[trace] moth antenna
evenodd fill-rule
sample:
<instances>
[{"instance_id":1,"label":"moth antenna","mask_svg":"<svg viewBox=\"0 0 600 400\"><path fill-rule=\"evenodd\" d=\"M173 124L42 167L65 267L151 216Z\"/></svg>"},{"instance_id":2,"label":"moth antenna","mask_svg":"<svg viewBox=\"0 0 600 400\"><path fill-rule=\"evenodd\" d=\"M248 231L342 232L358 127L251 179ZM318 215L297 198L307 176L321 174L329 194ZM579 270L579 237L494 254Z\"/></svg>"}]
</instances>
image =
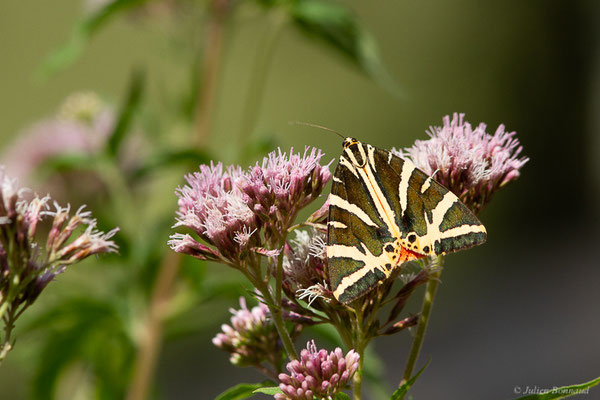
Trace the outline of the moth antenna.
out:
<instances>
[{"instance_id":1,"label":"moth antenna","mask_svg":"<svg viewBox=\"0 0 600 400\"><path fill-rule=\"evenodd\" d=\"M318 128L337 134L340 138L345 139L346 137L344 136L339 132L330 128L316 124L299 121L290 121L292 122L288 122L292 125L299 125L311 127Z\"/></svg>"}]
</instances>

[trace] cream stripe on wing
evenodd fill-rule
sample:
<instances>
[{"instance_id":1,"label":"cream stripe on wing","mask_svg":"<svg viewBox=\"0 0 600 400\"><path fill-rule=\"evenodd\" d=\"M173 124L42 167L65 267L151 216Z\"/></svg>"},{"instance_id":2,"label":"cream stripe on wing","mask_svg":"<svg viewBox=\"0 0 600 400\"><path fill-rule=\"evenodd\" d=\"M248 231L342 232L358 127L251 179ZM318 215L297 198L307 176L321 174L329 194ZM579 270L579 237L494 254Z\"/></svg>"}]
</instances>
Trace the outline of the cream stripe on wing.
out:
<instances>
[{"instance_id":1,"label":"cream stripe on wing","mask_svg":"<svg viewBox=\"0 0 600 400\"><path fill-rule=\"evenodd\" d=\"M403 217L405 213L407 208L408 199L408 195L409 181L412 174L415 169L415 167L410 161L404 160L401 173L399 187L399 195L400 205L402 212Z\"/></svg>"},{"instance_id":2,"label":"cream stripe on wing","mask_svg":"<svg viewBox=\"0 0 600 400\"><path fill-rule=\"evenodd\" d=\"M375 150L373 146L367 144L368 156L369 162L372 168L375 172L377 171L376 164L375 166L374 154Z\"/></svg>"},{"instance_id":3,"label":"cream stripe on wing","mask_svg":"<svg viewBox=\"0 0 600 400\"><path fill-rule=\"evenodd\" d=\"M458 200L457 196L452 193L453 192L448 191L441 200L435 207L432 211L432 223L436 228L437 232L439 236L439 228L442 222L445 215L448 211Z\"/></svg>"},{"instance_id":4,"label":"cream stripe on wing","mask_svg":"<svg viewBox=\"0 0 600 400\"><path fill-rule=\"evenodd\" d=\"M442 234L439 230L445 215L448 211L458 200L457 196L452 193L453 192L448 191L432 210L432 220L431 224L425 210L424 217L427 227L427 233L423 236L419 237L419 247L422 248L428 245L433 250L435 242L442 240Z\"/></svg>"},{"instance_id":5,"label":"cream stripe on wing","mask_svg":"<svg viewBox=\"0 0 600 400\"><path fill-rule=\"evenodd\" d=\"M330 206L335 206L340 208L354 215L366 224L370 226L377 227L377 226L365 212L355 204L350 203L346 200L334 194L330 194L329 198Z\"/></svg>"},{"instance_id":6,"label":"cream stripe on wing","mask_svg":"<svg viewBox=\"0 0 600 400\"><path fill-rule=\"evenodd\" d=\"M387 262L387 255L384 251L380 256L375 256L367 249L365 245L361 243L362 247L365 252L363 254L360 250L353 246L333 245L327 247L327 254L328 258L341 257L353 259L364 263L364 266L349 275L344 277L336 288L334 294L337 298L351 286L370 272L377 270L382 271L387 278L391 273L381 266Z\"/></svg>"},{"instance_id":7,"label":"cream stripe on wing","mask_svg":"<svg viewBox=\"0 0 600 400\"><path fill-rule=\"evenodd\" d=\"M430 175L424 182L420 190L421 194L424 194L426 190L430 187L432 179L432 178Z\"/></svg>"},{"instance_id":8,"label":"cream stripe on wing","mask_svg":"<svg viewBox=\"0 0 600 400\"><path fill-rule=\"evenodd\" d=\"M359 178L355 167L349 160L342 156L340 156L339 165L346 167L357 179Z\"/></svg>"},{"instance_id":9,"label":"cream stripe on wing","mask_svg":"<svg viewBox=\"0 0 600 400\"><path fill-rule=\"evenodd\" d=\"M375 177L368 163L364 168L356 168L366 186L371 200L382 220L386 225L390 233L396 237L401 237L401 231L396 222L396 216L394 210L392 209L380 187L376 183Z\"/></svg>"},{"instance_id":10,"label":"cream stripe on wing","mask_svg":"<svg viewBox=\"0 0 600 400\"><path fill-rule=\"evenodd\" d=\"M329 221L328 224L328 226L330 226L334 228L342 229L346 229L347 227L348 226L338 221Z\"/></svg>"},{"instance_id":11,"label":"cream stripe on wing","mask_svg":"<svg viewBox=\"0 0 600 400\"><path fill-rule=\"evenodd\" d=\"M471 233L486 233L486 230L483 225L473 225L465 224L443 231L440 235L440 239L449 238L464 235Z\"/></svg>"}]
</instances>

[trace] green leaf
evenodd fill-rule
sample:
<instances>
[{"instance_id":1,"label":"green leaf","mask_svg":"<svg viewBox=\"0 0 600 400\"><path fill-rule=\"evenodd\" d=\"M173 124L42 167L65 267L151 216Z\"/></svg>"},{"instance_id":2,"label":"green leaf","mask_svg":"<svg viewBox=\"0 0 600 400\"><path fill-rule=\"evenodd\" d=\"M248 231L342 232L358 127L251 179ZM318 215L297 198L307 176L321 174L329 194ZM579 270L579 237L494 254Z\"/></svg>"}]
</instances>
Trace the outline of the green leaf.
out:
<instances>
[{"instance_id":1,"label":"green leaf","mask_svg":"<svg viewBox=\"0 0 600 400\"><path fill-rule=\"evenodd\" d=\"M429 364L431 360L429 360L416 374L407 381L400 386L391 396L390 400L402 400L408 391L421 374L426 368Z\"/></svg>"},{"instance_id":2,"label":"green leaf","mask_svg":"<svg viewBox=\"0 0 600 400\"><path fill-rule=\"evenodd\" d=\"M264 387L256 389L253 393L261 393L269 395L274 395L279 393L283 393L279 387L275 386L276 387Z\"/></svg>"},{"instance_id":3,"label":"green leaf","mask_svg":"<svg viewBox=\"0 0 600 400\"><path fill-rule=\"evenodd\" d=\"M206 152L194 149L174 149L172 150L166 150L148 157L143 164L139 166L133 174L133 178L136 179L144 178L152 172L156 170L160 170L164 167L182 164L193 163L197 165L210 163L211 158Z\"/></svg>"},{"instance_id":4,"label":"green leaf","mask_svg":"<svg viewBox=\"0 0 600 400\"><path fill-rule=\"evenodd\" d=\"M122 12L149 1L147 0L112 0L94 12L84 16L75 26L67 42L52 53L47 58L43 63L39 72L42 78L46 78L63 69L74 62L82 53L85 46L91 37L101 29L113 18Z\"/></svg>"},{"instance_id":5,"label":"green leaf","mask_svg":"<svg viewBox=\"0 0 600 400\"><path fill-rule=\"evenodd\" d=\"M131 129L130 128L133 118L139 107L143 92L144 84L144 73L137 70L133 72L133 73L129 87L127 97L119 113L119 117L107 143L107 151L109 155L114 156L116 155L125 136Z\"/></svg>"},{"instance_id":6,"label":"green leaf","mask_svg":"<svg viewBox=\"0 0 600 400\"><path fill-rule=\"evenodd\" d=\"M86 153L67 153L54 156L44 161L37 170L38 178L43 181L49 178L53 173L67 171L80 171L85 170L87 171L94 170L96 164L96 160L94 156Z\"/></svg>"},{"instance_id":7,"label":"green leaf","mask_svg":"<svg viewBox=\"0 0 600 400\"><path fill-rule=\"evenodd\" d=\"M590 388L599 384L600 382L600 377L595 379L581 384L572 385L570 386L556 387L547 391L546 393L535 394L523 396L514 400L542 400L561 399L580 394L588 394Z\"/></svg>"},{"instance_id":8,"label":"green leaf","mask_svg":"<svg viewBox=\"0 0 600 400\"><path fill-rule=\"evenodd\" d=\"M89 368L89 373L95 377L95 385L99 391L106 394L105 398L122 398L128 383L127 378L136 350L126 330L126 326L115 307L100 300L81 298L75 298L57 304L30 324L25 330L37 332L43 336L44 344L37 362L32 388L35 399L51 399L64 371L79 363Z\"/></svg>"},{"instance_id":9,"label":"green leaf","mask_svg":"<svg viewBox=\"0 0 600 400\"><path fill-rule=\"evenodd\" d=\"M386 70L381 60L376 42L370 33L360 26L355 15L346 6L325 0L303 0L295 2L292 11L293 21L300 30L309 37L320 41L343 56L382 86L398 97L403 97L400 89L395 81Z\"/></svg>"},{"instance_id":10,"label":"green leaf","mask_svg":"<svg viewBox=\"0 0 600 400\"><path fill-rule=\"evenodd\" d=\"M336 395L335 400L351 400L350 396L347 394L343 392L341 392Z\"/></svg>"},{"instance_id":11,"label":"green leaf","mask_svg":"<svg viewBox=\"0 0 600 400\"><path fill-rule=\"evenodd\" d=\"M256 390L260 390L260 389L273 384L273 382L269 381L264 381L266 382L252 384L242 383L228 389L216 397L215 400L240 400L252 397Z\"/></svg>"}]
</instances>

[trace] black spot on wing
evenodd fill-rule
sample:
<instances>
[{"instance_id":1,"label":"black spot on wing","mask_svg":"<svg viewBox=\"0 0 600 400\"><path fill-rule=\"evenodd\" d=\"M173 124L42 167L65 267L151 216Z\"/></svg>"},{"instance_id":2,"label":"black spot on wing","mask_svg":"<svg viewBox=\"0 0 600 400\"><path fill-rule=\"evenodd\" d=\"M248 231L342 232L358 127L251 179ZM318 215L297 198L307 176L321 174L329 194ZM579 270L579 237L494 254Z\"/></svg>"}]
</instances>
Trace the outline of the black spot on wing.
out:
<instances>
[{"instance_id":1,"label":"black spot on wing","mask_svg":"<svg viewBox=\"0 0 600 400\"><path fill-rule=\"evenodd\" d=\"M370 226L354 214L341 207L331 205L329 211L329 221L336 221L343 224L348 228L336 228L330 225L328 227L328 245L340 245L353 247L364 254L364 246L373 254L377 256L383 251L381 241L389 241L389 232L385 229L372 203L368 202L369 196L364 194L365 189L361 181L354 176L346 167L339 164L333 176L340 182L334 181L331 193L359 207L369 216L374 223L382 225L377 227ZM331 287L334 291L339 285L343 278L365 267L364 262L347 257L333 257L328 259L328 271ZM345 291L351 294L353 299L367 292L370 288L365 289L368 279L365 279L359 288L352 285ZM344 298L342 294L340 301Z\"/></svg>"}]
</instances>

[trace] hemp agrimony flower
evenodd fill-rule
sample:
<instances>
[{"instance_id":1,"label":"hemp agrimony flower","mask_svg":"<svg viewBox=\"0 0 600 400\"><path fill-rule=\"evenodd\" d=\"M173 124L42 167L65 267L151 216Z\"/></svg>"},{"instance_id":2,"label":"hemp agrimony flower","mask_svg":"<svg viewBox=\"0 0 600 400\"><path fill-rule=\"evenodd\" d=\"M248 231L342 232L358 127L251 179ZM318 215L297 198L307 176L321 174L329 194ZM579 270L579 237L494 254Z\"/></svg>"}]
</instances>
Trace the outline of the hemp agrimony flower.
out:
<instances>
[{"instance_id":1,"label":"hemp agrimony flower","mask_svg":"<svg viewBox=\"0 0 600 400\"><path fill-rule=\"evenodd\" d=\"M506 132L504 125L500 125L493 136L487 133L485 124L481 123L474 128L464 120L464 114L453 113L452 121L449 116L443 117L443 127L430 127L428 140L417 140L413 146L404 149L404 151L392 150L396 155L411 159L415 165L429 175L433 175L437 181L455 193L466 205L477 213L481 211L489 201L493 193L510 182L518 178L520 169L530 159L519 156L523 148L515 136L517 132Z\"/></svg>"},{"instance_id":2,"label":"hemp agrimony flower","mask_svg":"<svg viewBox=\"0 0 600 400\"><path fill-rule=\"evenodd\" d=\"M275 400L303 400L316 398L321 399L332 399L342 390L348 388L359 365L359 355L352 349L345 356L340 347L329 353L324 349L318 350L313 340L307 343L307 348L302 350L299 360L294 360L287 364L288 374L281 373L279 376L281 393L275 394Z\"/></svg>"},{"instance_id":3,"label":"hemp agrimony flower","mask_svg":"<svg viewBox=\"0 0 600 400\"><path fill-rule=\"evenodd\" d=\"M289 155L280 151L270 153L263 161L245 171L238 166L225 167L220 163L200 166L199 172L186 175L187 184L177 190L179 208L175 227L182 226L189 228L212 248L201 244L188 234L173 234L169 243L173 250L202 259L219 260L238 267L251 254L278 255L267 251L279 250L274 248L293 222L299 210L318 197L330 177L328 168L319 164L322 154L320 150L306 148L304 154L295 154L291 149Z\"/></svg>"},{"instance_id":4,"label":"hemp agrimony flower","mask_svg":"<svg viewBox=\"0 0 600 400\"><path fill-rule=\"evenodd\" d=\"M94 254L116 252L117 246L110 238L117 232L118 227L107 233L96 230L96 220L91 218L91 213L81 208L71 217L69 207L64 208L55 203L51 208L49 196L41 197L31 194L29 190L18 187L15 179L10 179L5 175L4 170L0 169L0 315L5 325L5 333L0 354L1 361L12 346L10 342L10 334L16 319L25 309L35 301L41 292L55 276L63 272L66 266L76 263ZM38 227L46 217L51 217L52 221L48 234L38 234ZM85 228L82 233L80 228Z\"/></svg>"},{"instance_id":5,"label":"hemp agrimony flower","mask_svg":"<svg viewBox=\"0 0 600 400\"><path fill-rule=\"evenodd\" d=\"M331 176L327 166L319 165L323 155L320 150L306 147L304 153L294 153L292 148L288 154L280 150L272 152L260 162L244 171L238 166L225 167L220 163L200 166L200 171L186 176L187 185L177 189L179 207L175 227L184 226L196 235L178 233L171 235L169 245L175 251L201 259L221 262L241 271L254 286L261 300L269 310L270 317L288 357L297 358L291 337L302 324L312 324L313 320L298 312L302 309L296 303L282 299L284 273L282 252L286 246L286 239L300 210L318 197ZM229 347L236 363L251 362L256 366L257 360L252 358L253 352L245 351L236 352L234 347ZM216 338L218 343L228 347L227 334L233 339L235 333L233 328ZM286 326L285 318L296 324L291 334Z\"/></svg>"},{"instance_id":6,"label":"hemp agrimony flower","mask_svg":"<svg viewBox=\"0 0 600 400\"><path fill-rule=\"evenodd\" d=\"M269 319L268 307L261 303L251 309L247 308L245 299L240 297L240 310L231 308L230 311L233 315L231 319L231 325L223 324L221 328L223 332L217 334L212 341L214 345L231 354L230 359L231 363L237 366L254 366L262 369L264 363L270 364L278 372L282 359L282 348L276 328Z\"/></svg>"},{"instance_id":7,"label":"hemp agrimony flower","mask_svg":"<svg viewBox=\"0 0 600 400\"><path fill-rule=\"evenodd\" d=\"M247 204L247 199L237 183L243 178L243 173L240 167L230 166L226 168L220 163L209 165L200 165L200 171L186 176L187 185L177 189L179 209L177 213L177 222L174 226L186 226L207 243L215 247L212 248L201 244L189 235L176 234L171 236L170 246L173 250L202 259L221 260L229 260L234 263L239 263L250 247L259 245L259 237L255 235L259 220Z\"/></svg>"},{"instance_id":8,"label":"hemp agrimony flower","mask_svg":"<svg viewBox=\"0 0 600 400\"><path fill-rule=\"evenodd\" d=\"M320 161L323 155L321 151L315 148L310 149L306 147L303 155L293 153L293 147L288 155L280 150L276 152L271 152L263 161L261 165L257 164L249 169L240 183L240 187L248 197L248 205L257 215L264 226L267 241L274 237L281 237L287 229L294 221L299 210L303 208L318 197L331 176L328 166L321 166Z\"/></svg>"}]
</instances>

